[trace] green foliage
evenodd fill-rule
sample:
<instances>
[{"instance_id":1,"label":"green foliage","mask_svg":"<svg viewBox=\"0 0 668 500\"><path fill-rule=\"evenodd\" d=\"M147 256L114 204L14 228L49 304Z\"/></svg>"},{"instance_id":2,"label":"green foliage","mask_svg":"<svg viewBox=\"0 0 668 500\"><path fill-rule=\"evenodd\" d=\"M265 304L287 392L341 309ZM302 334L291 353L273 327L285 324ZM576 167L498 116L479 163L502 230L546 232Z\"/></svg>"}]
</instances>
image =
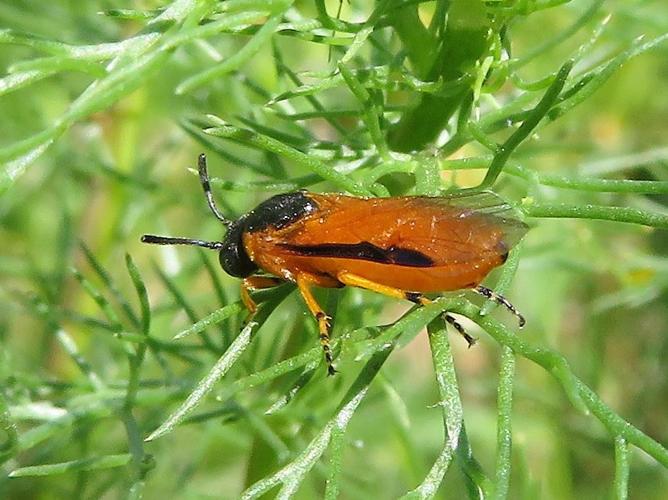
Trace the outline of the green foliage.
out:
<instances>
[{"instance_id":1,"label":"green foliage","mask_svg":"<svg viewBox=\"0 0 668 500\"><path fill-rule=\"evenodd\" d=\"M8 498L190 497L404 498L658 498L668 489L667 400L668 176L666 69L668 14L663 1L487 0L304 2L259 0L135 2L135 11L120 2L27 1L0 4L0 110L0 233L4 247L0 257L0 422L2 427L0 496ZM451 294L426 307L407 309L378 295L351 289L318 291L318 299L334 318L333 345L339 376L327 378L314 322L290 285L256 293L260 310L247 324L234 279L223 275L214 257L194 248L142 247L138 236L150 232L219 240L223 228L207 211L196 176L186 169L201 151L208 152L215 196L227 214L238 216L272 193L305 188L370 196L441 193L454 189L493 188L517 205L533 229L488 284L512 299L529 320L521 334L507 313L466 294ZM451 310L481 341L468 351L459 337L450 341L439 315Z\"/></svg>"}]
</instances>

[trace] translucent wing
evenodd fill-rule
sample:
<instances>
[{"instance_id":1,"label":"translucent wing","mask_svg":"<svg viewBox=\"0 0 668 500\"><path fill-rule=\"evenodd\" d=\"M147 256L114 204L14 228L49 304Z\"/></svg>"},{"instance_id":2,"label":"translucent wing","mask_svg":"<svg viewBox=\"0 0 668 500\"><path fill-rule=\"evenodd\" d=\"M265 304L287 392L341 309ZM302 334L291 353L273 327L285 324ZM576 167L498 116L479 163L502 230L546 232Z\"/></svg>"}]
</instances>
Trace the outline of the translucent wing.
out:
<instances>
[{"instance_id":1,"label":"translucent wing","mask_svg":"<svg viewBox=\"0 0 668 500\"><path fill-rule=\"evenodd\" d=\"M447 213L446 217L456 217L462 219L470 218L480 225L480 229L493 226L502 231L504 244L510 249L521 240L528 230L528 226L522 221L522 213L498 195L490 191L480 192L457 192L436 198L425 198L429 200L433 200L446 206L451 210L444 211Z\"/></svg>"},{"instance_id":2,"label":"translucent wing","mask_svg":"<svg viewBox=\"0 0 668 500\"><path fill-rule=\"evenodd\" d=\"M413 262L414 267L431 267L472 262L506 255L527 231L527 227L519 218L518 211L493 192L465 192L436 197L357 198L340 195L309 194L318 206L318 210L299 222L275 234L276 243L294 252L313 257L356 258L382 263L409 265Z\"/></svg>"}]
</instances>

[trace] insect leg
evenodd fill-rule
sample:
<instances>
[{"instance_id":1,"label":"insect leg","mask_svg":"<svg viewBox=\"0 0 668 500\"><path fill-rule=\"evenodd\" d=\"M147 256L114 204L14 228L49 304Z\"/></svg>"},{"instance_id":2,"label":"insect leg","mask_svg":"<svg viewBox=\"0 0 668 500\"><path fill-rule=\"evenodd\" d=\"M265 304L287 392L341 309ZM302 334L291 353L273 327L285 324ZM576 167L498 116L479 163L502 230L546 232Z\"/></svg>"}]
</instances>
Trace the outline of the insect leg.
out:
<instances>
[{"instance_id":1,"label":"insect leg","mask_svg":"<svg viewBox=\"0 0 668 500\"><path fill-rule=\"evenodd\" d=\"M426 305L432 303L432 300L417 292L406 291L376 283L360 276L347 272L342 272L337 275L337 279L346 285L353 286L366 289L392 297L408 300L420 305ZM452 325L456 330L467 342L470 348L476 343L476 339L466 332L463 326L450 314L444 312L443 317L444 321Z\"/></svg>"},{"instance_id":2,"label":"insect leg","mask_svg":"<svg viewBox=\"0 0 668 500\"><path fill-rule=\"evenodd\" d=\"M518 318L519 326L521 329L525 324L525 319L521 313L515 308L513 304L509 302L506 298L490 289L485 287L481 285L479 285L472 289L472 290L479 294L496 303L502 305Z\"/></svg>"},{"instance_id":3,"label":"insect leg","mask_svg":"<svg viewBox=\"0 0 668 500\"><path fill-rule=\"evenodd\" d=\"M246 278L242 281L240 295L242 302L251 314L255 313L257 309L257 305L254 300L250 296L249 291L259 289L271 288L272 287L277 286L282 283L282 280L276 278L260 276L253 276Z\"/></svg>"},{"instance_id":4,"label":"insect leg","mask_svg":"<svg viewBox=\"0 0 668 500\"><path fill-rule=\"evenodd\" d=\"M343 271L337 274L337 279L342 283L349 286L353 286L366 289L388 296L396 298L408 300L420 305L426 305L432 303L430 299L418 292L405 291L400 289L380 284L355 274Z\"/></svg>"},{"instance_id":5,"label":"insect leg","mask_svg":"<svg viewBox=\"0 0 668 500\"><path fill-rule=\"evenodd\" d=\"M458 333L467 341L469 348L473 346L478 341L473 337L467 333L463 326L450 314L446 312L442 316L445 321L453 326Z\"/></svg>"},{"instance_id":6,"label":"insect leg","mask_svg":"<svg viewBox=\"0 0 668 500\"><path fill-rule=\"evenodd\" d=\"M301 275L296 278L297 285L302 296L308 308L318 322L320 342L323 350L329 376L333 375L337 372L333 365L333 358L330 346L330 337L329 333L330 325L329 320L331 319L322 309L315 299L311 291L311 287L312 281L306 275Z\"/></svg>"}]
</instances>

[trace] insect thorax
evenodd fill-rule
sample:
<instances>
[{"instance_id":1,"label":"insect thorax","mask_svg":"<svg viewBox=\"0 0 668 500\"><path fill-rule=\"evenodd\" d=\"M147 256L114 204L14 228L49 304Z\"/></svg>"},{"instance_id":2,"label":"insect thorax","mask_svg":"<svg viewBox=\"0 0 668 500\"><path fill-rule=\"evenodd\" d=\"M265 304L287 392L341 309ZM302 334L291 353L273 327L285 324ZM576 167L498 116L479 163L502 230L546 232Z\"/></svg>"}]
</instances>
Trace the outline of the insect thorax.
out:
<instances>
[{"instance_id":1,"label":"insect thorax","mask_svg":"<svg viewBox=\"0 0 668 500\"><path fill-rule=\"evenodd\" d=\"M219 257L220 263L225 272L233 276L243 278L249 276L257 271L258 267L249 257L243 245L243 234L247 232L251 233L274 229L281 229L288 226L303 217L316 211L318 206L304 191L280 194L265 201L230 225L223 241L223 246L220 251Z\"/></svg>"}]
</instances>

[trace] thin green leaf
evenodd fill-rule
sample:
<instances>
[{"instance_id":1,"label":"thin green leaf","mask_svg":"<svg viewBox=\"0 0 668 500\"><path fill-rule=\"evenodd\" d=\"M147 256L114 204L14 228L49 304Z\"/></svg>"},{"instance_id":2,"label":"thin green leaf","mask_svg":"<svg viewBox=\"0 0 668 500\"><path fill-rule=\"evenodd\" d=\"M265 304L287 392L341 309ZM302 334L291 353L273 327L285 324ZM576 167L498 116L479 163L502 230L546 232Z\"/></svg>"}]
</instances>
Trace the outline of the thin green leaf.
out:
<instances>
[{"instance_id":1,"label":"thin green leaf","mask_svg":"<svg viewBox=\"0 0 668 500\"><path fill-rule=\"evenodd\" d=\"M413 499L428 499L435 498L439 488L455 456L463 426L463 409L459 394L457 380L454 363L446 330L441 319L429 324L428 331L434 369L440 398L439 405L443 413L444 433L444 445L436 460L421 484L401 498L406 500Z\"/></svg>"},{"instance_id":2,"label":"thin green leaf","mask_svg":"<svg viewBox=\"0 0 668 500\"><path fill-rule=\"evenodd\" d=\"M205 397L234 364L249 346L256 332L266 320L271 312L287 295L290 291L290 287L279 287L272 299L267 302L260 304L258 310L227 350L215 364L209 372L197 385L182 405L174 412L154 431L144 441L152 441L172 431Z\"/></svg>"},{"instance_id":3,"label":"thin green leaf","mask_svg":"<svg viewBox=\"0 0 668 500\"><path fill-rule=\"evenodd\" d=\"M335 416L329 421L296 459L274 474L256 483L243 492L241 499L252 499L257 498L279 484L284 484L278 495L278 498L288 498L293 495L305 476L313 467L328 447L334 432L344 433L355 411L366 395L370 384L395 346L391 343L375 353L367 363L343 399Z\"/></svg>"},{"instance_id":4,"label":"thin green leaf","mask_svg":"<svg viewBox=\"0 0 668 500\"><path fill-rule=\"evenodd\" d=\"M618 500L625 500L628 498L628 494L630 463L629 465L630 454L627 440L620 436L615 436L614 440L615 454L615 467L614 490L615 498Z\"/></svg>"},{"instance_id":5,"label":"thin green leaf","mask_svg":"<svg viewBox=\"0 0 668 500\"><path fill-rule=\"evenodd\" d=\"M612 434L625 438L630 443L642 449L664 466L668 468L668 450L660 444L623 419L613 411L585 384L573 373L567 361L562 355L547 349L532 346L508 330L506 326L496 321L489 316L479 316L480 309L470 303L454 304L449 310L463 314L475 321L500 343L511 348L514 352L538 364L555 377L561 385L575 408L586 414L592 414L602 422Z\"/></svg>"},{"instance_id":6,"label":"thin green leaf","mask_svg":"<svg viewBox=\"0 0 668 500\"><path fill-rule=\"evenodd\" d=\"M536 203L528 202L521 207L526 216L544 218L575 218L595 220L602 220L636 224L664 229L668 228L668 214L658 213L645 210L628 207L616 207L593 205L542 204Z\"/></svg>"},{"instance_id":7,"label":"thin green leaf","mask_svg":"<svg viewBox=\"0 0 668 500\"><path fill-rule=\"evenodd\" d=\"M147 290L142 277L138 269L134 263L129 253L125 255L126 266L131 279L139 299L141 315L141 330L142 334L148 336L151 322L151 310L149 302Z\"/></svg>"},{"instance_id":8,"label":"thin green leaf","mask_svg":"<svg viewBox=\"0 0 668 500\"><path fill-rule=\"evenodd\" d=\"M244 47L220 63L208 69L194 75L190 77L177 86L176 93L181 94L189 93L211 81L235 70L252 58L268 41L273 34L280 22L282 17L282 13L273 16L268 19L262 27ZM292 2L287 2L286 9Z\"/></svg>"},{"instance_id":9,"label":"thin green leaf","mask_svg":"<svg viewBox=\"0 0 668 500\"><path fill-rule=\"evenodd\" d=\"M179 340L189 335L199 333L211 326L219 323L230 317L241 313L245 309L241 302L239 301L223 307L205 317L174 336L174 340Z\"/></svg>"},{"instance_id":10,"label":"thin green leaf","mask_svg":"<svg viewBox=\"0 0 668 500\"><path fill-rule=\"evenodd\" d=\"M512 153L531 133L546 115L556 101L560 94L573 67L574 62L569 59L560 69L556 76L554 81L534 108L516 131L500 146L491 163L487 173L479 188L482 189L492 186L500 174L507 161Z\"/></svg>"},{"instance_id":11,"label":"thin green leaf","mask_svg":"<svg viewBox=\"0 0 668 500\"><path fill-rule=\"evenodd\" d=\"M4 463L9 459L13 457L18 447L18 434L16 426L9 411L4 394L0 393L0 427L5 436L4 441L0 445L0 463Z\"/></svg>"},{"instance_id":12,"label":"thin green leaf","mask_svg":"<svg viewBox=\"0 0 668 500\"><path fill-rule=\"evenodd\" d=\"M118 454L116 455L108 455L58 463L24 467L13 470L9 475L10 478L48 476L72 472L101 470L126 466L131 460L131 454Z\"/></svg>"},{"instance_id":13,"label":"thin green leaf","mask_svg":"<svg viewBox=\"0 0 668 500\"><path fill-rule=\"evenodd\" d=\"M213 136L238 140L282 156L310 170L322 178L332 182L341 188L353 194L360 195L369 194L360 185L349 177L340 173L319 160L265 135L259 134L252 131L227 125L222 119L209 115L210 119L219 125L208 129L204 131Z\"/></svg>"}]
</instances>

